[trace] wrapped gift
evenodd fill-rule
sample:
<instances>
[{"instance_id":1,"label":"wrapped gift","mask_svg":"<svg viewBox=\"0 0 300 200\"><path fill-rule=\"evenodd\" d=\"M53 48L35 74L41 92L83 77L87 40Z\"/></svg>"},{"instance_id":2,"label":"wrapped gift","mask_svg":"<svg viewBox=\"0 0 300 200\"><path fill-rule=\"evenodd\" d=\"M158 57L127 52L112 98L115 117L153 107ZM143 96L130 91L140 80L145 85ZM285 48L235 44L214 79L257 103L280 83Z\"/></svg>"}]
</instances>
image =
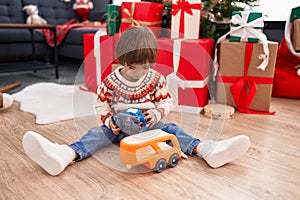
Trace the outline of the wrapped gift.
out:
<instances>
[{"instance_id":1,"label":"wrapped gift","mask_svg":"<svg viewBox=\"0 0 300 200\"><path fill-rule=\"evenodd\" d=\"M132 26L146 26L150 28L151 28L155 35L159 35L161 31L162 17L162 13L164 5L164 4L160 3L144 2L123 2L120 9L122 18L121 21L121 32L123 32Z\"/></svg>"},{"instance_id":2,"label":"wrapped gift","mask_svg":"<svg viewBox=\"0 0 300 200\"><path fill-rule=\"evenodd\" d=\"M299 46L298 47L299 35L299 22L297 22L300 18L300 5L299 7L293 8L291 12L291 14L288 20L286 20L284 34L284 39L285 45L279 45L282 46L287 47L287 50L297 57L300 57ZM298 39L297 37L298 35Z\"/></svg>"},{"instance_id":3,"label":"wrapped gift","mask_svg":"<svg viewBox=\"0 0 300 200\"><path fill-rule=\"evenodd\" d=\"M181 39L174 40L167 38L159 38L158 41L159 49L156 64L153 68L161 73L165 78L166 76L168 86L172 94L174 102L174 109L177 110L179 109L188 112L199 113L208 101L208 84L211 61L211 57L214 46L214 40L212 39L185 40Z\"/></svg>"},{"instance_id":4,"label":"wrapped gift","mask_svg":"<svg viewBox=\"0 0 300 200\"><path fill-rule=\"evenodd\" d=\"M292 32L293 42L293 46L295 51L300 51L300 6L292 9L290 17L290 23L292 23L292 28L293 34Z\"/></svg>"},{"instance_id":5,"label":"wrapped gift","mask_svg":"<svg viewBox=\"0 0 300 200\"><path fill-rule=\"evenodd\" d=\"M114 36L103 35L98 32L95 34L84 34L84 71L85 85L87 89L91 91L96 92L97 87L106 76L113 71L116 65L117 61L116 57L115 50L119 36L119 34L115 34Z\"/></svg>"},{"instance_id":6,"label":"wrapped gift","mask_svg":"<svg viewBox=\"0 0 300 200\"><path fill-rule=\"evenodd\" d=\"M293 8L291 12L290 18L290 22L294 22L296 19L300 19L300 6Z\"/></svg>"},{"instance_id":7,"label":"wrapped gift","mask_svg":"<svg viewBox=\"0 0 300 200\"><path fill-rule=\"evenodd\" d=\"M229 36L229 41L234 42L257 42L259 41L262 45L263 51L259 55L259 59L264 60L256 68L264 71L267 66L269 61L269 54L268 41L266 35L262 31L260 27L265 26L261 17L261 13L257 12L243 11L234 11L232 15L232 25L230 31L225 34L218 39L216 43L216 47L222 42L226 40L227 36ZM218 68L218 64L217 60L218 56L218 48L216 48L214 58L214 70L213 79L215 80L217 74Z\"/></svg>"},{"instance_id":8,"label":"wrapped gift","mask_svg":"<svg viewBox=\"0 0 300 200\"><path fill-rule=\"evenodd\" d=\"M227 40L220 43L219 66L219 71L217 93L217 103L227 104L236 107L241 112L247 113L268 114L274 114L269 112L271 97L277 51L278 43L268 41L269 55L269 61L267 66L264 71L256 68L261 63L259 56L263 50L263 43L252 43L230 42Z\"/></svg>"},{"instance_id":9,"label":"wrapped gift","mask_svg":"<svg viewBox=\"0 0 300 200\"><path fill-rule=\"evenodd\" d=\"M171 17L171 38L175 39L178 38L193 39L197 39L201 36L199 36L200 28L200 22L201 0L172 0L172 11L170 12L172 16Z\"/></svg>"},{"instance_id":10,"label":"wrapped gift","mask_svg":"<svg viewBox=\"0 0 300 200\"><path fill-rule=\"evenodd\" d=\"M300 51L300 19L298 19L294 21L293 24L293 44L295 51Z\"/></svg>"},{"instance_id":11,"label":"wrapped gift","mask_svg":"<svg viewBox=\"0 0 300 200\"><path fill-rule=\"evenodd\" d=\"M264 24L263 17L261 12L245 11L234 11L232 14L231 23L232 21L230 33L229 40L235 42L243 41L248 42L257 42L261 40L262 30L264 26Z\"/></svg>"},{"instance_id":12,"label":"wrapped gift","mask_svg":"<svg viewBox=\"0 0 300 200\"><path fill-rule=\"evenodd\" d=\"M121 19L120 6L116 5L108 4L106 6L106 27L107 35L113 35L118 32L119 32L120 22L121 24Z\"/></svg>"}]
</instances>

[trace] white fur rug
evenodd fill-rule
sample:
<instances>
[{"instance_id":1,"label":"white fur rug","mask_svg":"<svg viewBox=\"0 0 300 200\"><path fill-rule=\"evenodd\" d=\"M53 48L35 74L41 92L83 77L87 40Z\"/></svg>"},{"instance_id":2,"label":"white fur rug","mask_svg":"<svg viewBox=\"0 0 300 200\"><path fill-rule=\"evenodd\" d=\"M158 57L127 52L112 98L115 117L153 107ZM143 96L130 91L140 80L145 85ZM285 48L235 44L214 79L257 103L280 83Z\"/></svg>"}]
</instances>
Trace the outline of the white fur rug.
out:
<instances>
[{"instance_id":1,"label":"white fur rug","mask_svg":"<svg viewBox=\"0 0 300 200\"><path fill-rule=\"evenodd\" d=\"M47 124L79 117L87 116L97 114L94 107L96 99L96 95L93 93L80 90L78 86L70 85L62 85L54 83L39 83L28 86L21 91L17 93L13 94L14 100L20 102L21 105L20 108L22 111L31 113L36 115L36 124Z\"/></svg>"}]
</instances>

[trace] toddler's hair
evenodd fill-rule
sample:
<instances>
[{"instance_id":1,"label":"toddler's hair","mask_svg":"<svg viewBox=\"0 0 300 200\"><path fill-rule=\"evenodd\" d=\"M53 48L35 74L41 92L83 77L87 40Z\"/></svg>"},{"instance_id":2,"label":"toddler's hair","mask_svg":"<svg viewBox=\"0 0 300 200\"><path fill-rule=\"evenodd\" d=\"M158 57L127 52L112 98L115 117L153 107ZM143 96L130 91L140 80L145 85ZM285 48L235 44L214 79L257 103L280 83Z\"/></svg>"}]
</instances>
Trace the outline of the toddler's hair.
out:
<instances>
[{"instance_id":1,"label":"toddler's hair","mask_svg":"<svg viewBox=\"0 0 300 200\"><path fill-rule=\"evenodd\" d=\"M158 45L156 37L150 29L144 26L134 26L123 32L121 36L116 49L116 54L120 64L129 66L133 64L144 64L146 63L155 64L158 50Z\"/></svg>"}]
</instances>

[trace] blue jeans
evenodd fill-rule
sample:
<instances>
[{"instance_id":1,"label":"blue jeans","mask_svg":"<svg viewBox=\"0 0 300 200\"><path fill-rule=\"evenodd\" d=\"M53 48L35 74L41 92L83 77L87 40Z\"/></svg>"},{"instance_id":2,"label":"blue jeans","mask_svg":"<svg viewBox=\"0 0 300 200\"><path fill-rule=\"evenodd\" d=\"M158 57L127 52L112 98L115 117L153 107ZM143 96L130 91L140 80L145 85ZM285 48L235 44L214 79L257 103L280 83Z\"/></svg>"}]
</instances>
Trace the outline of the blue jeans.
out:
<instances>
[{"instance_id":1,"label":"blue jeans","mask_svg":"<svg viewBox=\"0 0 300 200\"><path fill-rule=\"evenodd\" d=\"M70 146L80 157L75 161L79 161L89 157L98 150L103 147L107 146L111 144L119 143L122 138L126 136L122 131L119 135L115 135L107 126L103 125L102 126L93 128L89 130L86 134L82 136L80 140L70 145ZM189 135L183 130L174 123L165 124L161 121L156 124L149 130L160 129L168 133L175 135L178 141L183 152L189 155L193 155L193 151L196 146L200 143L200 140Z\"/></svg>"}]
</instances>

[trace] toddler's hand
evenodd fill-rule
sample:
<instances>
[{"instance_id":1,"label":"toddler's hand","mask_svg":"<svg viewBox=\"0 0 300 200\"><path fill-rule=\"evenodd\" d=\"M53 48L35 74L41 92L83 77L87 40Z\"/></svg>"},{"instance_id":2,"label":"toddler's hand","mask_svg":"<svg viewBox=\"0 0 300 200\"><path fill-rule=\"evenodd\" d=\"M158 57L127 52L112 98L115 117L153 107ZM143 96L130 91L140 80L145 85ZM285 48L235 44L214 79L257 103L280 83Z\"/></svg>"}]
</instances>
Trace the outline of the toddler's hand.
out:
<instances>
[{"instance_id":1,"label":"toddler's hand","mask_svg":"<svg viewBox=\"0 0 300 200\"><path fill-rule=\"evenodd\" d=\"M157 122L157 119L154 113L149 110L148 110L144 112L145 116L145 121L146 119L147 123L148 128L152 128Z\"/></svg>"},{"instance_id":2,"label":"toddler's hand","mask_svg":"<svg viewBox=\"0 0 300 200\"><path fill-rule=\"evenodd\" d=\"M120 133L121 129L116 126L113 121L111 117L109 120L109 124L111 131L112 129L113 134L118 135Z\"/></svg>"}]
</instances>

